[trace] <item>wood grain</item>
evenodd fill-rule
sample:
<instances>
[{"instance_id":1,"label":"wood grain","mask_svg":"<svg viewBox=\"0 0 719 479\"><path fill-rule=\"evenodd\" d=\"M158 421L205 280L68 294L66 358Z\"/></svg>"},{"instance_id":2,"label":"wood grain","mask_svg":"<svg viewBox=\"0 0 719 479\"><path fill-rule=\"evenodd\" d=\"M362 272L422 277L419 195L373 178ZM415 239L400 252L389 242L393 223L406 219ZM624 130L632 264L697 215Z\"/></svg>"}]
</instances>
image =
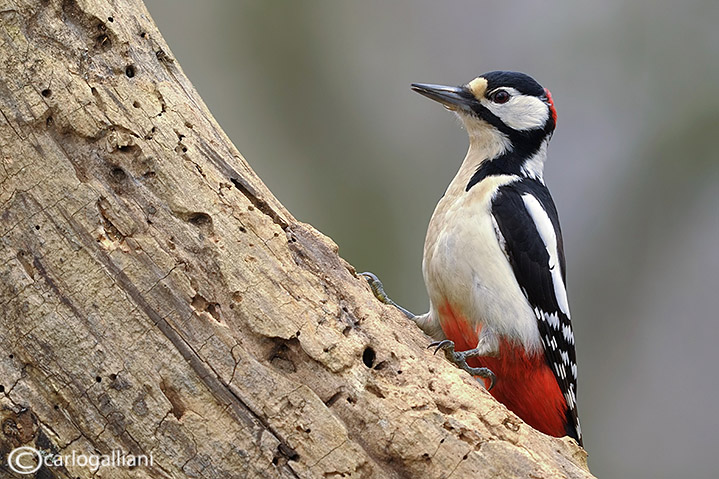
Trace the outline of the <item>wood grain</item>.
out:
<instances>
[{"instance_id":1,"label":"wood grain","mask_svg":"<svg viewBox=\"0 0 719 479\"><path fill-rule=\"evenodd\" d=\"M181 69L141 1L5 0L0 1L0 368L0 457L21 445L32 445L49 453L123 452L154 455L152 467L102 469L99 477L128 478L410 478L488 477L589 478L585 452L569 439L552 439L531 429L487 394L475 380L425 349L428 339L399 313L379 303L330 239L296 219L279 203L224 134ZM92 478L88 468L42 468L37 477ZM15 477L3 461L0 477Z\"/></svg>"}]
</instances>

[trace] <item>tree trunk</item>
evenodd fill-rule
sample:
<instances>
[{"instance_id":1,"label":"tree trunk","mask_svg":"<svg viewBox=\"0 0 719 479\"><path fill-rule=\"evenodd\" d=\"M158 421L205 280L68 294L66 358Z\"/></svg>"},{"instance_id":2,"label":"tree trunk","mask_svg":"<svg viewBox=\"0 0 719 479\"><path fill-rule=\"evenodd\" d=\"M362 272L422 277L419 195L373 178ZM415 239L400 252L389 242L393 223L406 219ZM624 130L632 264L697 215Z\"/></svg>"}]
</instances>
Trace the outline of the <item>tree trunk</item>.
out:
<instances>
[{"instance_id":1,"label":"tree trunk","mask_svg":"<svg viewBox=\"0 0 719 479\"><path fill-rule=\"evenodd\" d=\"M571 440L550 438L528 427L485 392L475 380L425 349L429 340L399 313L375 300L364 280L338 255L336 245L308 225L297 222L262 183L216 123L183 73L140 0L4 0L0 9L0 166L0 453L0 477L22 477L5 458L20 445L42 450L45 460L35 477L93 478L93 467L66 459L70 454L151 454L151 464L102 466L99 477L206 478L261 477L310 478L589 477L585 452ZM63 463L47 464L47 458L66 457Z\"/></svg>"}]
</instances>

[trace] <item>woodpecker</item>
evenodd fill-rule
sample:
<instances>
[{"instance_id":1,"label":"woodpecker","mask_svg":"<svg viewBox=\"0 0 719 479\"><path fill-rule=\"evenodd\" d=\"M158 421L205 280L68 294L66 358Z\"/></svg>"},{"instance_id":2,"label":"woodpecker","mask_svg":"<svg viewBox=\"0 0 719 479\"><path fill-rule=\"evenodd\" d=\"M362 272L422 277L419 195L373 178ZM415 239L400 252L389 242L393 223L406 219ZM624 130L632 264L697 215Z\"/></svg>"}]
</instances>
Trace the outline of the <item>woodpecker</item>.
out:
<instances>
[{"instance_id":1,"label":"woodpecker","mask_svg":"<svg viewBox=\"0 0 719 479\"><path fill-rule=\"evenodd\" d=\"M577 370L574 340L567 297L563 244L557 210L542 177L548 143L555 129L557 115L550 92L525 73L492 70L459 87L412 83L412 90L441 104L461 118L469 137L469 149L457 173L437 205L429 223L424 247L423 274L430 301L430 311L417 317L387 297L381 282L371 273L363 273L379 299L398 308L436 341L429 345L445 350L447 357L459 367L480 378L493 396L535 429L556 437L570 436L583 445L577 409Z\"/></svg>"}]
</instances>

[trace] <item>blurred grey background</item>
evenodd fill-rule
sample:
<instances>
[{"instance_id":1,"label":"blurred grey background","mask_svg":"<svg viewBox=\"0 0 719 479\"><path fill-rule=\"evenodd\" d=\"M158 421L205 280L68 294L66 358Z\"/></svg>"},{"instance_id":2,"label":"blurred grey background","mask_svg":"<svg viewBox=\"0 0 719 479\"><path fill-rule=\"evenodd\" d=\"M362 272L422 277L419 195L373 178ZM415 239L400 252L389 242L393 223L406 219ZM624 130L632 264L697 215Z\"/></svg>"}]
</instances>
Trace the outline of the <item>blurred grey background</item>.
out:
<instances>
[{"instance_id":1,"label":"blurred grey background","mask_svg":"<svg viewBox=\"0 0 719 479\"><path fill-rule=\"evenodd\" d=\"M147 6L181 64L230 138L274 193L298 219L312 224L340 244L340 253L359 270L371 270L381 277L394 300L419 313L429 307L421 275L421 255L427 220L466 152L467 140L457 121L444 109L409 90L410 82L461 84L486 71L498 69L524 70L552 91L559 115L545 176L560 211L565 238L569 293L578 346L580 412L592 472L601 478L719 478L719 433L717 353L719 334L719 160L719 2L650 0L588 2L490 1L212 1L146 0Z\"/></svg>"}]
</instances>

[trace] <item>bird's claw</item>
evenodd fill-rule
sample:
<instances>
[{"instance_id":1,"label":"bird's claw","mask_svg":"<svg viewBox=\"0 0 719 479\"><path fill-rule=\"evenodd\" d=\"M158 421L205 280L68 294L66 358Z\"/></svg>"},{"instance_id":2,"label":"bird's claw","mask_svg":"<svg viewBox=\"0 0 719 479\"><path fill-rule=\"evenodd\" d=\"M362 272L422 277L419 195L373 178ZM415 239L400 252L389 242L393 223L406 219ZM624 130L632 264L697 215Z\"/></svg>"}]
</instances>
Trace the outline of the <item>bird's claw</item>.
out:
<instances>
[{"instance_id":1,"label":"bird's claw","mask_svg":"<svg viewBox=\"0 0 719 479\"><path fill-rule=\"evenodd\" d=\"M402 312L408 319L414 320L418 317L405 308L399 305L389 298L385 291L382 283L375 274L368 272L357 273L366 279L375 297L381 302L388 305L393 306Z\"/></svg>"},{"instance_id":2,"label":"bird's claw","mask_svg":"<svg viewBox=\"0 0 719 479\"><path fill-rule=\"evenodd\" d=\"M365 278L369 284L372 291L375 297L383 303L393 305L393 303L388 297L385 291L382 283L376 275L370 272L363 272L358 274Z\"/></svg>"},{"instance_id":3,"label":"bird's claw","mask_svg":"<svg viewBox=\"0 0 719 479\"><path fill-rule=\"evenodd\" d=\"M446 340L432 342L428 345L428 349L434 347L435 349L434 354L436 354L439 350L444 349L447 353L452 354L456 354L454 348L454 342L450 340Z\"/></svg>"},{"instance_id":4,"label":"bird's claw","mask_svg":"<svg viewBox=\"0 0 719 479\"><path fill-rule=\"evenodd\" d=\"M489 379L490 383L486 390L490 391L494 386L496 381L496 376L489 368L483 367L477 368L469 366L466 359L473 356L468 356L465 352L461 351L459 352L455 351L455 345L453 341L445 339L441 341L436 341L429 344L427 348L435 348L434 355L440 350L444 350L447 358L459 368L467 372L473 376L477 376L482 378Z\"/></svg>"}]
</instances>

